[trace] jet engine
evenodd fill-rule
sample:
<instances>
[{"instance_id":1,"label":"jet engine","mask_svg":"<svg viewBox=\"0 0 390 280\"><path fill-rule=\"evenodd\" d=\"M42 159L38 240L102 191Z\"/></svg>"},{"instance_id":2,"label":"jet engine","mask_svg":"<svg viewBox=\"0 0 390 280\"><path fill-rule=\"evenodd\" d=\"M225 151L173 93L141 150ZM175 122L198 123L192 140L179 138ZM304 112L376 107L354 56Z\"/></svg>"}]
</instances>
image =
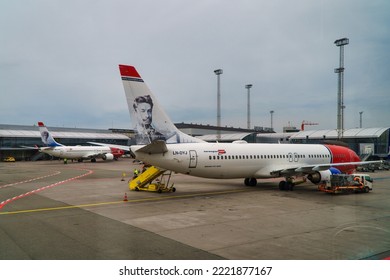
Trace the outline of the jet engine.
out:
<instances>
[{"instance_id":1,"label":"jet engine","mask_svg":"<svg viewBox=\"0 0 390 280\"><path fill-rule=\"evenodd\" d=\"M336 174L340 174L341 172L337 168L331 167L330 169L323 171L317 171L314 173L308 175L307 178L314 184L318 184L322 181L326 181L330 180L330 176Z\"/></svg>"},{"instance_id":2,"label":"jet engine","mask_svg":"<svg viewBox=\"0 0 390 280\"><path fill-rule=\"evenodd\" d=\"M110 153L107 153L103 155L102 158L104 160L113 160L114 159L114 155Z\"/></svg>"}]
</instances>

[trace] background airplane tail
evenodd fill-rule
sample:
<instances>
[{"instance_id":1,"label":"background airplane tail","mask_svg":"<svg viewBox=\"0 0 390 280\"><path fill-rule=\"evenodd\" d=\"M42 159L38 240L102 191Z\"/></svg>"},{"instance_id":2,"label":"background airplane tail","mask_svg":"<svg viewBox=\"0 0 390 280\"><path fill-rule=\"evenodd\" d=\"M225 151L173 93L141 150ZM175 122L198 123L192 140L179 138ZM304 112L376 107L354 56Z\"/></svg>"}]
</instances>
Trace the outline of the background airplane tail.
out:
<instances>
[{"instance_id":1,"label":"background airplane tail","mask_svg":"<svg viewBox=\"0 0 390 280\"><path fill-rule=\"evenodd\" d=\"M55 141L51 134L48 130L46 126L45 126L43 122L38 122L39 129L41 136L42 142L47 146L51 147L60 146L64 146Z\"/></svg>"},{"instance_id":2,"label":"background airplane tail","mask_svg":"<svg viewBox=\"0 0 390 280\"><path fill-rule=\"evenodd\" d=\"M204 141L188 135L178 130L159 104L157 98L152 93L143 80L137 71L133 66L123 65L119 65L120 72L125 92L131 118L136 134L136 140L137 144L148 144L155 140L163 140L167 143L183 143L202 142Z\"/></svg>"}]
</instances>

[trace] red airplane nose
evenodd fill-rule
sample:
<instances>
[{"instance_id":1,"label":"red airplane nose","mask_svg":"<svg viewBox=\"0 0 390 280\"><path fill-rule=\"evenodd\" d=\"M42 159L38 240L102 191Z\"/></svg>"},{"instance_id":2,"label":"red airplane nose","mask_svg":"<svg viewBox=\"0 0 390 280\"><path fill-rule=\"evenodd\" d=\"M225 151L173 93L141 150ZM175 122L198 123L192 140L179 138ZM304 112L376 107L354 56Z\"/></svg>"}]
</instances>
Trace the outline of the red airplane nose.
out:
<instances>
[{"instance_id":1,"label":"red airplane nose","mask_svg":"<svg viewBox=\"0 0 390 280\"><path fill-rule=\"evenodd\" d=\"M334 145L325 145L329 150L332 156L332 163L354 162L359 162L361 161L358 155L352 150L346 147ZM355 171L356 167L355 165L345 165L347 166L343 166L337 167L337 168L344 173L352 173Z\"/></svg>"}]
</instances>

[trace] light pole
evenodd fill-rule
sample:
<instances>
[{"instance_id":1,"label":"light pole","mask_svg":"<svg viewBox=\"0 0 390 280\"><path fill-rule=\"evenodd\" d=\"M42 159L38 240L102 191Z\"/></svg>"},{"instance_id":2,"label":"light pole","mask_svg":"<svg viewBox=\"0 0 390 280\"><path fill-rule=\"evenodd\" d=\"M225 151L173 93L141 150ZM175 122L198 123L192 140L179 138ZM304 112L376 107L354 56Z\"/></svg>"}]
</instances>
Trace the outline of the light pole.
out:
<instances>
[{"instance_id":1,"label":"light pole","mask_svg":"<svg viewBox=\"0 0 390 280\"><path fill-rule=\"evenodd\" d=\"M360 113L359 111L360 117L360 128L362 128L362 117L363 111L361 111Z\"/></svg>"},{"instance_id":2,"label":"light pole","mask_svg":"<svg viewBox=\"0 0 390 280\"><path fill-rule=\"evenodd\" d=\"M218 69L214 70L214 72L217 76L217 128L218 126L217 135L217 140L220 140L221 136L220 134L221 120L221 106L220 101L221 103L220 84L220 76L223 72L223 70L221 69Z\"/></svg>"},{"instance_id":3,"label":"light pole","mask_svg":"<svg viewBox=\"0 0 390 280\"><path fill-rule=\"evenodd\" d=\"M274 131L273 128L273 115L274 111L272 110L270 111L271 117L271 130Z\"/></svg>"},{"instance_id":4,"label":"light pole","mask_svg":"<svg viewBox=\"0 0 390 280\"><path fill-rule=\"evenodd\" d=\"M338 47L340 47L340 58L339 67L334 70L338 75L338 92L337 121L337 125L338 139L339 139L343 138L344 124L344 110L345 108L343 98L344 73L344 45L350 44L349 43L349 39L347 38L343 38L335 41L334 43Z\"/></svg>"},{"instance_id":5,"label":"light pole","mask_svg":"<svg viewBox=\"0 0 390 280\"><path fill-rule=\"evenodd\" d=\"M254 85L250 84L247 84L248 85L245 85L246 90L247 88L247 128L250 129L250 88Z\"/></svg>"}]
</instances>

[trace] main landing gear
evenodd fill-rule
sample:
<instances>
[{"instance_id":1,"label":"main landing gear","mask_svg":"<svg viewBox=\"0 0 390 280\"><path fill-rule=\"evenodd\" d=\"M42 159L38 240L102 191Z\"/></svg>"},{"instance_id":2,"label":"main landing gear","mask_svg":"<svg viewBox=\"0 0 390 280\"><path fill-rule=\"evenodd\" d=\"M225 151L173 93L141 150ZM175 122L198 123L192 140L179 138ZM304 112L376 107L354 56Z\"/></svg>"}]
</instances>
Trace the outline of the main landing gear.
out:
<instances>
[{"instance_id":1,"label":"main landing gear","mask_svg":"<svg viewBox=\"0 0 390 280\"><path fill-rule=\"evenodd\" d=\"M285 181L281 181L279 184L279 189L283 191L293 191L295 186L302 183L306 182L306 177L296 176L298 177L293 176L295 177L287 177Z\"/></svg>"},{"instance_id":2,"label":"main landing gear","mask_svg":"<svg viewBox=\"0 0 390 280\"><path fill-rule=\"evenodd\" d=\"M279 189L282 191L293 191L295 184L292 182L288 180L286 181L281 181L279 184Z\"/></svg>"},{"instance_id":3,"label":"main landing gear","mask_svg":"<svg viewBox=\"0 0 390 280\"><path fill-rule=\"evenodd\" d=\"M244 183L246 186L256 186L257 184L257 182L256 178L245 178Z\"/></svg>"},{"instance_id":4,"label":"main landing gear","mask_svg":"<svg viewBox=\"0 0 390 280\"><path fill-rule=\"evenodd\" d=\"M293 191L295 186L295 185L300 184L306 182L306 179L303 177L289 177L279 183L279 189L282 191ZM255 178L245 178L244 182L245 186L256 186L257 184L257 179Z\"/></svg>"}]
</instances>

